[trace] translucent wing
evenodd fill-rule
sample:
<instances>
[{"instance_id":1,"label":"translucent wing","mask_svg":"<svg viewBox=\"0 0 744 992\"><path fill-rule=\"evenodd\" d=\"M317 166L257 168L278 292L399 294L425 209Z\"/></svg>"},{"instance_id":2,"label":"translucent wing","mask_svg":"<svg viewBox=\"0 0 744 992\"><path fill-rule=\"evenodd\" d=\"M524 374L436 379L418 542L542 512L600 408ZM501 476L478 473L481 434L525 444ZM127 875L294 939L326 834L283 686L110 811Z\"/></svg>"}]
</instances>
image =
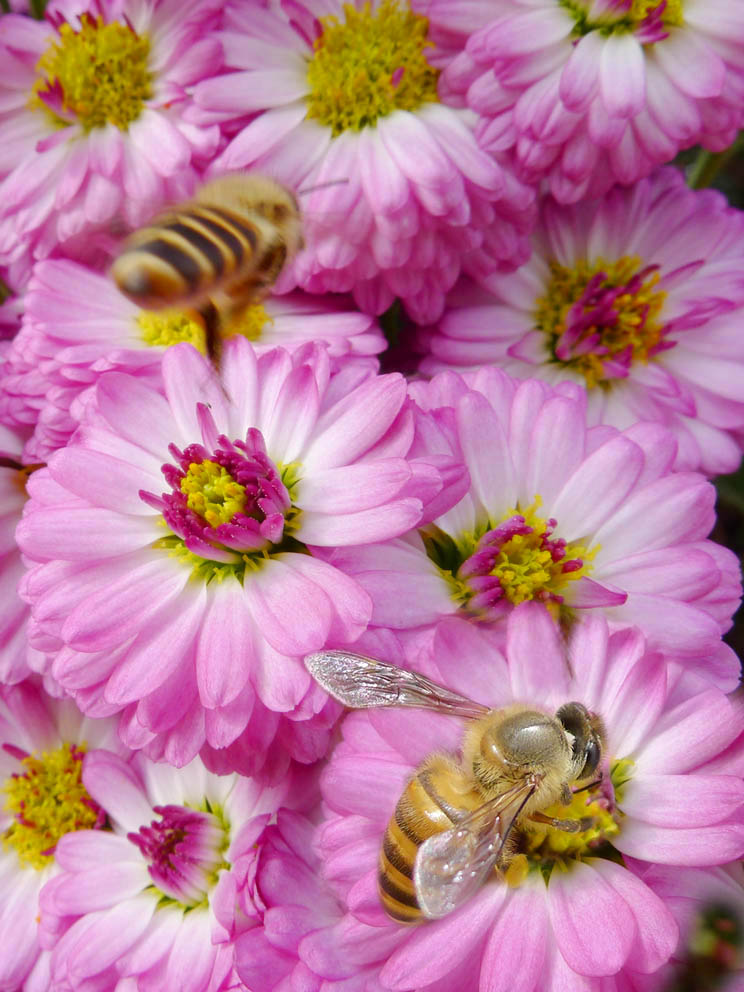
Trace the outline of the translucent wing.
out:
<instances>
[{"instance_id":1,"label":"translucent wing","mask_svg":"<svg viewBox=\"0 0 744 992\"><path fill-rule=\"evenodd\" d=\"M537 787L536 776L530 776L505 793L489 801L462 819L450 830L431 836L419 847L414 864L413 879L417 900L424 916L435 919L447 915L471 898L484 882L494 867L503 849L511 828L522 809Z\"/></svg>"},{"instance_id":2,"label":"translucent wing","mask_svg":"<svg viewBox=\"0 0 744 992\"><path fill-rule=\"evenodd\" d=\"M447 689L416 673L367 657L340 650L330 650L308 655L305 659L305 665L317 682L335 698L350 708L361 708L394 706L417 707L435 710L468 718L477 718L489 712L488 708Z\"/></svg>"}]
</instances>

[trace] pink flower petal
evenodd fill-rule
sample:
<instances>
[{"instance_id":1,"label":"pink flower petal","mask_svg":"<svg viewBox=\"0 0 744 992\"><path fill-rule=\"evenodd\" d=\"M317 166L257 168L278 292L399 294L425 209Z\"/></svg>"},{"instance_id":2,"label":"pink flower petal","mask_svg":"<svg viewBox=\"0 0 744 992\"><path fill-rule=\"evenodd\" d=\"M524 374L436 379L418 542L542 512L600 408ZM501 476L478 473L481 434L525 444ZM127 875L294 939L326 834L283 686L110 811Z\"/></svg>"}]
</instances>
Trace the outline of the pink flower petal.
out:
<instances>
[{"instance_id":1,"label":"pink flower petal","mask_svg":"<svg viewBox=\"0 0 744 992\"><path fill-rule=\"evenodd\" d=\"M549 685L557 696L564 696L568 692L569 674L565 648L558 627L545 607L541 604L531 602L518 605L510 615L507 630L507 651L514 699L539 699L544 695L544 686ZM539 656L535 651L535 643L542 644Z\"/></svg>"},{"instance_id":2,"label":"pink flower petal","mask_svg":"<svg viewBox=\"0 0 744 992\"><path fill-rule=\"evenodd\" d=\"M630 908L635 919L637 934L631 958L628 963L629 969L646 974L654 972L667 962L675 950L679 939L679 929L673 915L656 893L628 870L608 860L595 859L592 863L593 867L612 887Z\"/></svg>"},{"instance_id":3,"label":"pink flower petal","mask_svg":"<svg viewBox=\"0 0 744 992\"><path fill-rule=\"evenodd\" d=\"M544 895L536 886L525 884L519 888L510 890L487 939L481 967L481 992L536 992L540 988L539 981L544 969L544 963L548 942L548 920Z\"/></svg>"},{"instance_id":4,"label":"pink flower petal","mask_svg":"<svg viewBox=\"0 0 744 992\"><path fill-rule=\"evenodd\" d=\"M243 585L235 580L229 579L220 584L207 599L202 620L196 659L196 676L200 701L209 709L225 705L236 697L247 681L256 650L246 608Z\"/></svg>"},{"instance_id":5,"label":"pink flower petal","mask_svg":"<svg viewBox=\"0 0 744 992\"><path fill-rule=\"evenodd\" d=\"M629 118L639 113L644 106L646 85L643 48L632 33L614 33L605 39L600 58L600 88L602 103L610 117Z\"/></svg>"},{"instance_id":6,"label":"pink flower petal","mask_svg":"<svg viewBox=\"0 0 744 992\"><path fill-rule=\"evenodd\" d=\"M580 975L593 976L613 975L620 970L630 955L636 935L636 927L633 915L626 902L593 866L594 862L575 862L567 873L555 869L551 875L548 890L548 906L551 923L560 952L571 968Z\"/></svg>"},{"instance_id":7,"label":"pink flower petal","mask_svg":"<svg viewBox=\"0 0 744 992\"><path fill-rule=\"evenodd\" d=\"M656 775L647 773L633 777L626 787L623 797L622 808L625 813L637 820L658 826L691 828L707 826L731 817L744 802L744 782L733 776L723 775Z\"/></svg>"}]
</instances>

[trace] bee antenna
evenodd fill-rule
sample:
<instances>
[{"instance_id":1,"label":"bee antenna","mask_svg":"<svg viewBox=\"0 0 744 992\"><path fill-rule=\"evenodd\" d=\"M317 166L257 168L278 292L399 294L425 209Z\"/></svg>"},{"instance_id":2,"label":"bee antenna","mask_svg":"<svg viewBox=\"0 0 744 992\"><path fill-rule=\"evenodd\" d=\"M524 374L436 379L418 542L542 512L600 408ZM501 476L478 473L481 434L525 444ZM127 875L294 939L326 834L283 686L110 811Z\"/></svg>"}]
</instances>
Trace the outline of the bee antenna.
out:
<instances>
[{"instance_id":1,"label":"bee antenna","mask_svg":"<svg viewBox=\"0 0 744 992\"><path fill-rule=\"evenodd\" d=\"M313 191L333 186L347 183L349 179L344 177L343 179L329 180L297 191L297 196L304 195Z\"/></svg>"}]
</instances>

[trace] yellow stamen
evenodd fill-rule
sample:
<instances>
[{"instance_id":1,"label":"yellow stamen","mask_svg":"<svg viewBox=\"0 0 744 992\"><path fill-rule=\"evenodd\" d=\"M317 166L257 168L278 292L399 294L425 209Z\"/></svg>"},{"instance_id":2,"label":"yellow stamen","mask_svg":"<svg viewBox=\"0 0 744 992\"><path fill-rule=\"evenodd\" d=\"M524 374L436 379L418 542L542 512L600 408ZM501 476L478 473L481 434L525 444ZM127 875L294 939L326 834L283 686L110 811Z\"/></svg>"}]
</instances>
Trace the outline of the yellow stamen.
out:
<instances>
[{"instance_id":1,"label":"yellow stamen","mask_svg":"<svg viewBox=\"0 0 744 992\"><path fill-rule=\"evenodd\" d=\"M274 318L269 315L262 303L254 303L238 311L229 319L224 328L220 330L221 337L226 339L237 335L241 335L253 342L260 340L265 326L274 324Z\"/></svg>"},{"instance_id":2,"label":"yellow stamen","mask_svg":"<svg viewBox=\"0 0 744 992\"><path fill-rule=\"evenodd\" d=\"M358 131L397 110L417 110L423 103L436 101L437 70L427 63L423 50L433 44L427 40L428 20L395 0L384 0L373 14L369 2L359 11L351 4L344 4L344 23L333 14L322 18L323 34L314 43L315 53L308 67L308 81L311 92L307 98L308 116L331 128L335 137L347 130Z\"/></svg>"},{"instance_id":3,"label":"yellow stamen","mask_svg":"<svg viewBox=\"0 0 744 992\"><path fill-rule=\"evenodd\" d=\"M564 359L554 355L565 329L570 310L580 299L591 279L599 273L606 273L600 289L624 286L642 268L638 257L625 256L610 264L600 258L591 263L581 259L571 268L554 261L550 263L551 278L545 294L536 301L535 326L546 334L554 361L583 375L588 387L611 384L613 378L605 374L604 363L630 348L633 361L648 362L652 351L660 342L663 328L660 317L666 293L655 288L660 278L657 271L650 273L634 293L623 293L615 298L611 308L619 314L611 323L591 324L582 333L582 340L597 333L602 348L607 349L605 354L593 350ZM591 312L585 306L583 313Z\"/></svg>"},{"instance_id":4,"label":"yellow stamen","mask_svg":"<svg viewBox=\"0 0 744 992\"><path fill-rule=\"evenodd\" d=\"M231 520L235 514L244 512L247 498L245 488L235 480L224 467L213 461L206 459L199 463L191 463L186 474L180 483L181 490L187 497L187 506L198 514L212 527L216 527Z\"/></svg>"},{"instance_id":5,"label":"yellow stamen","mask_svg":"<svg viewBox=\"0 0 744 992\"><path fill-rule=\"evenodd\" d=\"M149 346L156 347L166 347L183 342L191 343L201 354L206 354L206 337L203 323L185 311L143 311L137 315L136 321L141 331L142 340Z\"/></svg>"},{"instance_id":6,"label":"yellow stamen","mask_svg":"<svg viewBox=\"0 0 744 992\"><path fill-rule=\"evenodd\" d=\"M59 39L53 40L38 62L37 69L40 77L35 83L31 106L46 112L55 126L67 126L70 122L57 114L40 98L40 94L50 94L60 86L63 111L75 116L86 132L110 123L125 131L131 123L139 117L145 102L152 94L152 75L148 67L150 44L146 36L139 36L125 24L116 22L105 25L100 15L94 19L87 13L80 16L80 28L77 32L66 22L59 27Z\"/></svg>"},{"instance_id":7,"label":"yellow stamen","mask_svg":"<svg viewBox=\"0 0 744 992\"><path fill-rule=\"evenodd\" d=\"M23 864L40 870L53 861L53 850L60 838L68 832L95 827L99 815L81 780L83 748L70 745L64 745L54 751L32 754L22 760L26 773L11 776L3 787L7 797L5 807L15 818L3 835L3 844L6 849L13 848Z\"/></svg>"}]
</instances>

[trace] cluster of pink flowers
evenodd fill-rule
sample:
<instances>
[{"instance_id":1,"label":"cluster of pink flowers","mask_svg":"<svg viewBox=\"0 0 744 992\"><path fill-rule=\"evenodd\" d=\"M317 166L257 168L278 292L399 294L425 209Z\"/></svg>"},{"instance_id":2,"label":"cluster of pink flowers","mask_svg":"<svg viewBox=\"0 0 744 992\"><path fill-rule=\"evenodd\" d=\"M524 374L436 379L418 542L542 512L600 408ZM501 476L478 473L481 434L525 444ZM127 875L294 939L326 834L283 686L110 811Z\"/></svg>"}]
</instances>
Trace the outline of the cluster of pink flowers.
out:
<instances>
[{"instance_id":1,"label":"cluster of pink flowers","mask_svg":"<svg viewBox=\"0 0 744 992\"><path fill-rule=\"evenodd\" d=\"M0 319L0 991L29 992L664 992L703 959L728 992L744 991L744 951L725 935L744 930L744 719L740 661L725 640L742 592L737 555L710 537L716 522L714 476L736 470L744 451L744 219L720 192L696 189L673 159L696 144L704 156L727 150L744 124L744 9L723 0L171 0L52 0L0 14L0 276L7 290ZM416 837L410 864L393 862L388 831L400 796L434 753L468 783L491 830L499 821L462 757L464 717L413 704L398 685L395 705L349 713L311 674L306 658L363 654L494 711L521 706L551 717L570 702L589 711L597 737L597 778L564 782L560 806L515 813L483 882L442 916L405 926L388 915L378 885L381 859L419 901ZM217 349L191 298L178 310L148 311L120 294L108 272L123 237L216 176L254 169L285 185L299 201L304 243L267 292L236 309ZM455 827L463 811L436 799L437 834ZM563 747L579 747L579 733L564 725Z\"/></svg>"}]
</instances>

